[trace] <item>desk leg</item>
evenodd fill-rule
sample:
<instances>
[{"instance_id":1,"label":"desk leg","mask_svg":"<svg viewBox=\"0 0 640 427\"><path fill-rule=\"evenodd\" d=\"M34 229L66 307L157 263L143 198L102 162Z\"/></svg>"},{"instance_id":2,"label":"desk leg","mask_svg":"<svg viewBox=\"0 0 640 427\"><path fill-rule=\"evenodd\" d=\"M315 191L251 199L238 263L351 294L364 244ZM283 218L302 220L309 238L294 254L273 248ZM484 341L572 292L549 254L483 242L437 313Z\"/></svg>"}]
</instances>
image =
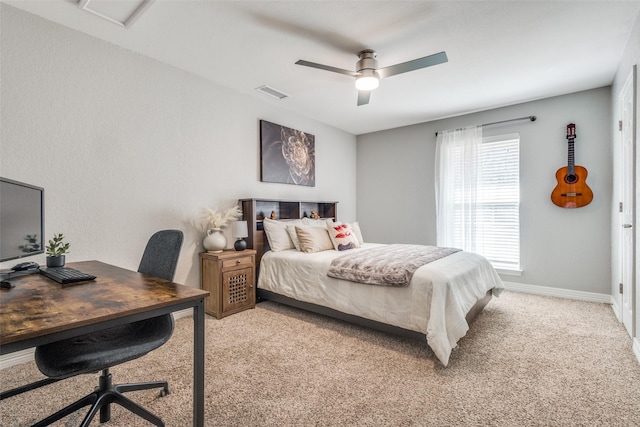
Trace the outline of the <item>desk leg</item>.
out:
<instances>
[{"instance_id":1,"label":"desk leg","mask_svg":"<svg viewBox=\"0 0 640 427\"><path fill-rule=\"evenodd\" d=\"M193 310L194 328L194 352L193 361L194 365L193 370L194 375L193 396L193 427L204 427L204 352L205 346L204 305L204 299L201 299L198 304L194 306Z\"/></svg>"}]
</instances>

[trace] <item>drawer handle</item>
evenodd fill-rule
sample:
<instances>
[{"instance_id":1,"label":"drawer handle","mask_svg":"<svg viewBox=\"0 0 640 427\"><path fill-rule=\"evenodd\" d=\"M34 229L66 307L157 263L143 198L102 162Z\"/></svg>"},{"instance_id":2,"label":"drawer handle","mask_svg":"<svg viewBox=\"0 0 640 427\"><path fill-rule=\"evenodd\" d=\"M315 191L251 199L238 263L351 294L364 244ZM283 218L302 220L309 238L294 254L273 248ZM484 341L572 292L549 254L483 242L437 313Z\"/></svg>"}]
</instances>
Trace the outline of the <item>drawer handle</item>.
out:
<instances>
[{"instance_id":1,"label":"drawer handle","mask_svg":"<svg viewBox=\"0 0 640 427\"><path fill-rule=\"evenodd\" d=\"M236 264L238 265L242 263L241 262L240 260L236 260Z\"/></svg>"}]
</instances>

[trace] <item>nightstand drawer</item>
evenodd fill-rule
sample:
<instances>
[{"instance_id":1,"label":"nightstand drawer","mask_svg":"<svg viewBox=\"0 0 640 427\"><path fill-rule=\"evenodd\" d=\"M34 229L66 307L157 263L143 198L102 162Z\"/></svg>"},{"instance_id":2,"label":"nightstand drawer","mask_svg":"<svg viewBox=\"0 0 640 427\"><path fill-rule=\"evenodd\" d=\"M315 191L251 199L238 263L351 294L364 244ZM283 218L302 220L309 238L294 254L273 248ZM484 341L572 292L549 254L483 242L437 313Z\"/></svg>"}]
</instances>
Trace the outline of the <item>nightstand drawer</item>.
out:
<instances>
[{"instance_id":1,"label":"nightstand drawer","mask_svg":"<svg viewBox=\"0 0 640 427\"><path fill-rule=\"evenodd\" d=\"M253 264L252 258L251 256L247 256L245 257L237 258L233 259L225 260L222 261L222 268L224 269L234 267L245 267L252 266Z\"/></svg>"}]
</instances>

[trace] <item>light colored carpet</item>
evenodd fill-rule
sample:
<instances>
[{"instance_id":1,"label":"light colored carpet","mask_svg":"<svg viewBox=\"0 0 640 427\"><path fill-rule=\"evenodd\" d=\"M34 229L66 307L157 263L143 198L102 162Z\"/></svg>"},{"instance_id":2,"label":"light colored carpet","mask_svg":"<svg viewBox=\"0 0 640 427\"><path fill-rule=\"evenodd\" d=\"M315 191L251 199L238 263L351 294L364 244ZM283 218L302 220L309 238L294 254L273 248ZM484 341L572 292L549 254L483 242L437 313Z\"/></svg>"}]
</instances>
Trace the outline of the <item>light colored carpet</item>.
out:
<instances>
[{"instance_id":1,"label":"light colored carpet","mask_svg":"<svg viewBox=\"0 0 640 427\"><path fill-rule=\"evenodd\" d=\"M205 417L207 426L478 426L640 426L640 366L632 352L632 342L607 305L506 292L499 298L494 298L461 341L446 369L438 362L425 343L403 339L268 302L259 304L256 308L219 320L206 317L206 338ZM169 379L173 393L161 399L156 391L135 392L128 395L164 419L168 426L190 426L192 418L192 319L179 319L174 337L164 346L145 357L112 369L115 383L163 379ZM27 426L94 389L98 376L82 375L0 402L0 425L5 426ZM3 390L41 378L34 362L0 370L0 383ZM148 424L115 405L108 426L135 426ZM56 425L77 426L84 415L82 410ZM97 417L91 425L99 425Z\"/></svg>"}]
</instances>

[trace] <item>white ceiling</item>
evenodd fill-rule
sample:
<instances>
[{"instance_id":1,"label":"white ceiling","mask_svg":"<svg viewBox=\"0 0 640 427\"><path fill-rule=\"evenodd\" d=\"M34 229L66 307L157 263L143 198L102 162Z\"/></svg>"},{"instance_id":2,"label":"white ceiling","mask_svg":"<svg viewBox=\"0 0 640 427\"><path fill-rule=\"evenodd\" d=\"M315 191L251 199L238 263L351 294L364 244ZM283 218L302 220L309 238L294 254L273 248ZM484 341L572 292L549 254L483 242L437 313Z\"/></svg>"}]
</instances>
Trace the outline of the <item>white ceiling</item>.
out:
<instances>
[{"instance_id":1,"label":"white ceiling","mask_svg":"<svg viewBox=\"0 0 640 427\"><path fill-rule=\"evenodd\" d=\"M231 1L155 0L131 26L124 28L79 8L76 0L1 0L8 4L200 76L237 91L339 128L356 135L603 86L611 84L632 27L640 12L640 1ZM380 68L446 50L448 63L383 79L372 95L370 104L356 107L357 94L352 77L293 64L300 58L345 69L354 69L358 52L365 48L376 49ZM277 100L254 90L264 84L288 94L288 98ZM96 5L110 0L94 0Z\"/></svg>"}]
</instances>

